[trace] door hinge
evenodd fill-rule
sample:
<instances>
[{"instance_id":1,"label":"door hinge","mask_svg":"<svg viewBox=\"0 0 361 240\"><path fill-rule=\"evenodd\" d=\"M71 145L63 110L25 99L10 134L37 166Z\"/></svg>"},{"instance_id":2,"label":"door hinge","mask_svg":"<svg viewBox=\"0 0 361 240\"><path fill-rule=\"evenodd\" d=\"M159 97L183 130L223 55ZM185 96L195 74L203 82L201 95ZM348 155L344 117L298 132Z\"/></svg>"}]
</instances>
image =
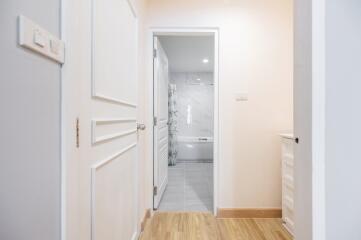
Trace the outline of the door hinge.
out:
<instances>
[{"instance_id":1,"label":"door hinge","mask_svg":"<svg viewBox=\"0 0 361 240\"><path fill-rule=\"evenodd\" d=\"M157 186L154 186L153 189L153 195L156 196L158 191L158 190Z\"/></svg>"},{"instance_id":2,"label":"door hinge","mask_svg":"<svg viewBox=\"0 0 361 240\"><path fill-rule=\"evenodd\" d=\"M80 140L79 136L80 132L79 119L78 117L76 120L76 147L79 148L80 144Z\"/></svg>"},{"instance_id":3,"label":"door hinge","mask_svg":"<svg viewBox=\"0 0 361 240\"><path fill-rule=\"evenodd\" d=\"M157 50L155 49L153 49L153 58L156 58L157 56Z\"/></svg>"},{"instance_id":4,"label":"door hinge","mask_svg":"<svg viewBox=\"0 0 361 240\"><path fill-rule=\"evenodd\" d=\"M154 126L157 126L157 117L154 117L153 122Z\"/></svg>"}]
</instances>

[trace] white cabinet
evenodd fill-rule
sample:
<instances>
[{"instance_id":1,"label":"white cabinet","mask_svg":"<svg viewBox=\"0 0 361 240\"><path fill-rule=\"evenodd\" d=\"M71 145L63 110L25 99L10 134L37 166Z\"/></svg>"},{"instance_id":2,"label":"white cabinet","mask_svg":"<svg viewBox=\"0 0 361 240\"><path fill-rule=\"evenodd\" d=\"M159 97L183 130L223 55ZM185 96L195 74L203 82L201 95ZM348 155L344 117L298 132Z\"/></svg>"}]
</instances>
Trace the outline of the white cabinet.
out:
<instances>
[{"instance_id":1,"label":"white cabinet","mask_svg":"<svg viewBox=\"0 0 361 240\"><path fill-rule=\"evenodd\" d=\"M294 148L293 150L294 144L294 139L292 134L281 134L282 148L282 219L285 227L292 235L294 230Z\"/></svg>"}]
</instances>

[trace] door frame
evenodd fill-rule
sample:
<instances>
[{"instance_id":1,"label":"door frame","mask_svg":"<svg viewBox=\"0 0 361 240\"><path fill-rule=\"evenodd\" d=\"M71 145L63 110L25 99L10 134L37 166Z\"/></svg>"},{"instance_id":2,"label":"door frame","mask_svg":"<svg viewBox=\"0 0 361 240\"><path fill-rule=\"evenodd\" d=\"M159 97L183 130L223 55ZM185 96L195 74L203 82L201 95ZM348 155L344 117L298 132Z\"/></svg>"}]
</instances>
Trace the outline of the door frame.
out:
<instances>
[{"instance_id":1,"label":"door frame","mask_svg":"<svg viewBox=\"0 0 361 240\"><path fill-rule=\"evenodd\" d=\"M156 36L214 36L214 121L213 161L213 213L216 217L217 212L218 200L219 159L220 153L219 130L219 27L213 27L202 28L192 27L169 27L165 28L151 27L147 39L147 46L151 46L148 52L150 57L148 59L149 73L147 79L149 78L148 93L149 97L148 101L150 105L148 108L149 110L148 117L149 129L147 138L150 144L148 144L148 155L152 162L151 169L152 188L150 192L151 196L151 209L153 209L154 203L153 193L154 181L154 131L153 127L154 107L154 100L153 91L154 87L153 66L153 38Z\"/></svg>"},{"instance_id":2,"label":"door frame","mask_svg":"<svg viewBox=\"0 0 361 240\"><path fill-rule=\"evenodd\" d=\"M326 240L326 154L326 102L326 0L313 0L311 4L312 8L310 14L312 15L311 36L312 45L309 50L312 55L312 124L312 190L312 238L315 240Z\"/></svg>"}]
</instances>

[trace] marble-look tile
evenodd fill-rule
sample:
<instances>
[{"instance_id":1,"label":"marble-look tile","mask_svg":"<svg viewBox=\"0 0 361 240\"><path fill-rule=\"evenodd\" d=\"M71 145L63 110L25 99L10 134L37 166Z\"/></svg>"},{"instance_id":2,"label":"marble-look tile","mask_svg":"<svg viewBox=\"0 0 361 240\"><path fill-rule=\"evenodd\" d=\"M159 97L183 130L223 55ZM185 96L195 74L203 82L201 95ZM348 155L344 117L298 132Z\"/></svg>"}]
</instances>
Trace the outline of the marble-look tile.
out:
<instances>
[{"instance_id":1,"label":"marble-look tile","mask_svg":"<svg viewBox=\"0 0 361 240\"><path fill-rule=\"evenodd\" d=\"M179 203L162 203L158 210L159 211L185 211L185 206L183 201L183 203L177 202Z\"/></svg>"},{"instance_id":2,"label":"marble-look tile","mask_svg":"<svg viewBox=\"0 0 361 240\"><path fill-rule=\"evenodd\" d=\"M200 191L198 192L186 192L185 195L185 201L191 201L196 200L205 201L209 199L211 199L212 195L209 191Z\"/></svg>"},{"instance_id":3,"label":"marble-look tile","mask_svg":"<svg viewBox=\"0 0 361 240\"><path fill-rule=\"evenodd\" d=\"M214 86L212 85L213 81L213 73L170 73L170 82L176 85L177 99L177 108L178 112L177 116L178 130L184 136L213 136L213 118ZM196 80L200 78L200 81ZM190 122L186 121L190 119Z\"/></svg>"}]
</instances>

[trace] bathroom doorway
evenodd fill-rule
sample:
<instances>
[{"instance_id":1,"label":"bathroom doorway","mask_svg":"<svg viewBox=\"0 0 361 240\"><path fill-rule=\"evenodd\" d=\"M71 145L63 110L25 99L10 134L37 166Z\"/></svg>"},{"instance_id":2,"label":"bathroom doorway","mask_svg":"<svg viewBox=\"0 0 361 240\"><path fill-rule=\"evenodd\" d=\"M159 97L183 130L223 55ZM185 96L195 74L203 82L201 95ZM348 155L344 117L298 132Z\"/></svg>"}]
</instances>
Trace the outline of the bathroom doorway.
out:
<instances>
[{"instance_id":1,"label":"bathroom doorway","mask_svg":"<svg viewBox=\"0 0 361 240\"><path fill-rule=\"evenodd\" d=\"M216 193L218 140L218 102L217 35L217 31L207 31L197 32L173 32L157 31L153 32L153 140L153 209L160 211L191 211L216 213Z\"/></svg>"}]
</instances>

